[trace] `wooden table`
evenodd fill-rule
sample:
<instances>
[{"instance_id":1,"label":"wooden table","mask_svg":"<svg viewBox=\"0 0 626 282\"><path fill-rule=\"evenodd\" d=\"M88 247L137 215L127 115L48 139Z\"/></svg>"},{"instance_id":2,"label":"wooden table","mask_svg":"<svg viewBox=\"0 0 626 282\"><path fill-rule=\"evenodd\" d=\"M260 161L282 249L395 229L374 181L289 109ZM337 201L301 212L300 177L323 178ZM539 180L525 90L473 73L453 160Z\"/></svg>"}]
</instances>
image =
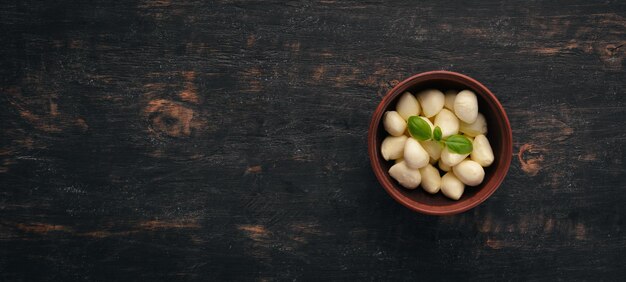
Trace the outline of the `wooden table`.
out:
<instances>
[{"instance_id":1,"label":"wooden table","mask_svg":"<svg viewBox=\"0 0 626 282\"><path fill-rule=\"evenodd\" d=\"M107 281L202 280L468 280L621 280L626 272L626 95L626 1L563 1L555 3L485 1L469 5L456 1L401 1L393 4L380 1L293 1L259 2L237 1L4 1L0 13L0 281L75 280ZM501 189L479 207L457 216L435 217L413 213L392 200L373 177L366 150L366 133L371 114L389 88L412 74L435 69L458 71L480 80L496 94L508 112L514 135L514 161Z\"/></svg>"}]
</instances>

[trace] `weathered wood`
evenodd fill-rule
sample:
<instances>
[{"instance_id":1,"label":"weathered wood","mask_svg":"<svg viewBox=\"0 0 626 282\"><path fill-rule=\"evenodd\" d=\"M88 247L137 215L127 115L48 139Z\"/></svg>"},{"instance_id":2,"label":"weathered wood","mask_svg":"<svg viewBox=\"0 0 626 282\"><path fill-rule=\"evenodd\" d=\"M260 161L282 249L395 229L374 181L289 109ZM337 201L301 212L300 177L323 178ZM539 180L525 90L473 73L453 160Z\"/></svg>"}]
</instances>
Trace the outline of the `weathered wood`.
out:
<instances>
[{"instance_id":1,"label":"weathered wood","mask_svg":"<svg viewBox=\"0 0 626 282\"><path fill-rule=\"evenodd\" d=\"M554 3L484 1L480 3L400 1L394 4L376 1L264 2L234 1L165 1L86 1L13 1L1 4L0 19L0 280L15 281L55 280L312 280L496 279L501 280L620 280L626 272L625 179L626 69L626 2L566 1ZM380 187L369 167L365 137L370 115L388 88L409 75L437 68L461 72L480 80L497 95L509 114L514 134L514 162L502 187L478 208L453 217L433 217L415 214L395 203Z\"/></svg>"}]
</instances>

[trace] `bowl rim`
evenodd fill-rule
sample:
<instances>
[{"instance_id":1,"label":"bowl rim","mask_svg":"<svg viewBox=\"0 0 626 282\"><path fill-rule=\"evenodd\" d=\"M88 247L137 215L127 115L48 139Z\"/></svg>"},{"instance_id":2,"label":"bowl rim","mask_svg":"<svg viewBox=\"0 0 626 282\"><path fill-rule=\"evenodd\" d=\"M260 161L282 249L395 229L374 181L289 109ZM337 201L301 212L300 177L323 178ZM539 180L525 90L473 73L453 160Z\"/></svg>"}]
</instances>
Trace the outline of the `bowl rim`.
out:
<instances>
[{"instance_id":1,"label":"bowl rim","mask_svg":"<svg viewBox=\"0 0 626 282\"><path fill-rule=\"evenodd\" d=\"M387 92L373 113L368 132L368 153L371 165L378 181L392 198L404 206L414 211L431 215L449 215L461 213L471 209L481 204L493 194L499 187L508 173L512 158L512 131L508 117L503 107L497 98L486 86L474 79L466 75L456 72L441 70L437 70L419 73L409 77L400 82ZM384 172L378 161L378 149L376 145L376 130L381 122L384 110L396 97L390 97L401 88L418 80L428 81L433 79L453 80L460 83L471 85L481 90L481 92L486 94L496 107L499 115L503 117L503 121L507 132L503 132L508 144L503 144L504 152L504 167L502 167L503 173L498 174L494 174L495 180L492 188L476 200L467 205L463 205L458 207L444 210L440 209L433 209L432 206L427 205L410 201L398 191L394 187L392 183L386 179Z\"/></svg>"}]
</instances>

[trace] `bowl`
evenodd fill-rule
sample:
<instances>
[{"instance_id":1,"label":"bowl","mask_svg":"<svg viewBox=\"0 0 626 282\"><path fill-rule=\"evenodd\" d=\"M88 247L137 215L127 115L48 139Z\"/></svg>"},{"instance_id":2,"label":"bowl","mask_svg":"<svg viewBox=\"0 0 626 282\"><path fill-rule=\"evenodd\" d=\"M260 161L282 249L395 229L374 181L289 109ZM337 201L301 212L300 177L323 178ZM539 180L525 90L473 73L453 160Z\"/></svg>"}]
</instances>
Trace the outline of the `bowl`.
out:
<instances>
[{"instance_id":1,"label":"bowl","mask_svg":"<svg viewBox=\"0 0 626 282\"><path fill-rule=\"evenodd\" d=\"M385 95L373 114L369 128L368 137L368 152L373 170L379 182L391 197L404 206L416 212L433 215L449 215L464 212L482 203L496 191L504 179L508 171L512 157L512 131L506 114L502 106L496 97L489 89L479 82L463 74L447 71L430 71L411 76L398 84ZM402 187L389 175L388 170L395 162L385 160L382 156L380 150L381 143L388 134L383 127L382 118L386 111L395 110L397 99L403 92L408 91L414 94L429 87L445 91L451 89L459 90L468 89L474 91L478 97L479 110L485 117L488 124L488 131L486 135L489 140L493 150L495 159L491 166L485 168L485 178L480 185L466 188L461 198L457 201L447 198L440 192L434 195L426 192L420 187L410 190Z\"/></svg>"}]
</instances>

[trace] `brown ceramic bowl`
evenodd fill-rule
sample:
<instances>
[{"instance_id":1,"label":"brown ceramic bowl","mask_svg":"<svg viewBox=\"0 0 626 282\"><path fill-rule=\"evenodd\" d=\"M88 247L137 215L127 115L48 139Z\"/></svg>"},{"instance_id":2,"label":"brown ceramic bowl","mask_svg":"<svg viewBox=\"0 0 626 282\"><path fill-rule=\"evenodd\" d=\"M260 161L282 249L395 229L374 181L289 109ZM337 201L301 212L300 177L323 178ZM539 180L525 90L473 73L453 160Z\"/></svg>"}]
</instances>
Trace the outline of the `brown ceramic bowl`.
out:
<instances>
[{"instance_id":1,"label":"brown ceramic bowl","mask_svg":"<svg viewBox=\"0 0 626 282\"><path fill-rule=\"evenodd\" d=\"M480 204L493 194L505 177L509 168L512 157L512 133L508 118L503 108L493 93L482 84L475 80L462 74L446 71L431 71L412 76L398 84L386 94L374 113L370 124L368 136L368 151L372 167L379 182L394 199L411 210L432 215L449 215L464 212ZM391 110L395 110L397 99L403 92L408 91L414 94L429 87L445 91L451 89L459 90L468 89L473 91L477 94L480 112L485 115L488 125L488 131L487 135L493 150L495 158L494 163L485 169L485 179L479 186L466 188L461 198L457 201L446 198L441 192L433 195L426 193L421 187L411 190L401 187L387 172L394 162L384 160L380 152L380 146L383 139L389 134L383 129L382 119L384 112Z\"/></svg>"}]
</instances>

